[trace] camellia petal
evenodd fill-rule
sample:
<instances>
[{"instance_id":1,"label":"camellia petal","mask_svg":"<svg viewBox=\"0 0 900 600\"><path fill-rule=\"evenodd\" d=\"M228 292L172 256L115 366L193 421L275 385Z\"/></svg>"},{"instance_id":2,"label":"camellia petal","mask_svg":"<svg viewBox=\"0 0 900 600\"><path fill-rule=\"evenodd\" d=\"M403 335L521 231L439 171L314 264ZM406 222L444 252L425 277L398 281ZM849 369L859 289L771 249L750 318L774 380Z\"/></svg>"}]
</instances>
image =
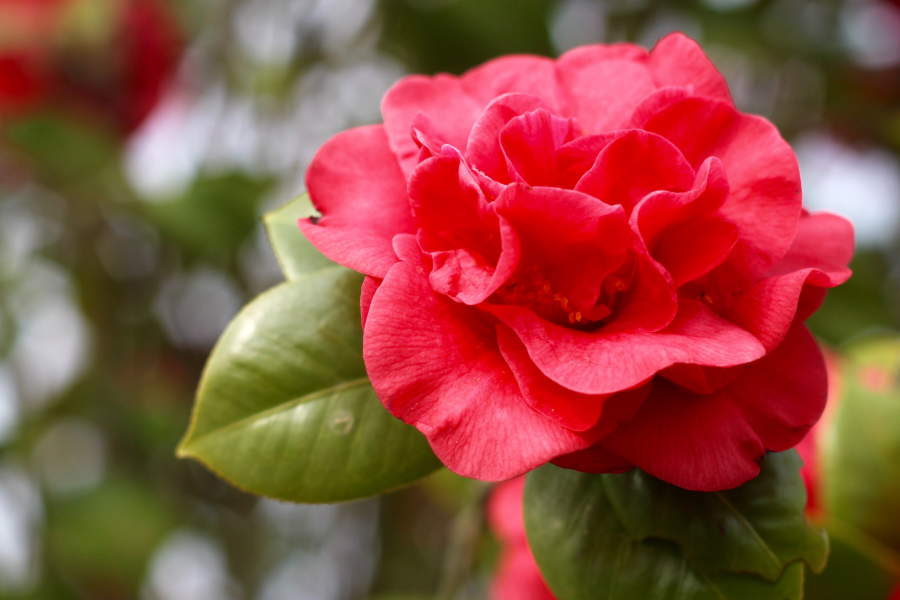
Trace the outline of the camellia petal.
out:
<instances>
[{"instance_id":1,"label":"camellia petal","mask_svg":"<svg viewBox=\"0 0 900 600\"><path fill-rule=\"evenodd\" d=\"M738 229L734 224L721 217L712 215L695 218L667 229L656 242L650 251L652 256L671 274L675 286L678 287L705 274L725 261L738 241Z\"/></svg>"},{"instance_id":2,"label":"camellia petal","mask_svg":"<svg viewBox=\"0 0 900 600\"><path fill-rule=\"evenodd\" d=\"M601 446L624 458L653 476L687 489L705 491L728 489L739 486L759 473L758 463L767 451L782 451L798 443L819 417L825 405L827 383L821 353L812 337L803 325L797 324L777 350L762 360L749 366L738 380L710 394L696 394L662 380L658 381L636 417L599 442Z\"/></svg>"},{"instance_id":3,"label":"camellia petal","mask_svg":"<svg viewBox=\"0 0 900 600\"><path fill-rule=\"evenodd\" d=\"M725 80L695 41L680 33L673 33L660 40L650 54L648 65L654 80L659 86L690 86L696 95L707 96L731 102L731 97Z\"/></svg>"},{"instance_id":4,"label":"camellia petal","mask_svg":"<svg viewBox=\"0 0 900 600\"><path fill-rule=\"evenodd\" d=\"M753 335L721 318L699 302L683 299L678 314L667 329L654 333L634 333L620 332L609 334L573 330L550 323L536 316L532 311L515 306L501 305L492 306L482 305L482 309L495 315L516 333L528 350L528 354L541 371L551 379L569 389L587 394L605 394L629 389L643 382L660 370L677 363L727 367L754 361L765 355L765 349Z\"/></svg>"},{"instance_id":5,"label":"camellia petal","mask_svg":"<svg viewBox=\"0 0 900 600\"><path fill-rule=\"evenodd\" d=\"M657 88L646 65L640 62L619 58L604 58L611 53L601 51L591 56L588 49L580 49L564 55L558 60L558 71L561 79L573 99L573 116L578 119L585 133L594 134L620 129L628 124L635 109L645 97L654 92ZM609 82L599 86L598 82ZM628 51L622 55L632 54Z\"/></svg>"},{"instance_id":6,"label":"camellia petal","mask_svg":"<svg viewBox=\"0 0 900 600\"><path fill-rule=\"evenodd\" d=\"M518 116L548 106L544 101L537 97L525 94L506 94L497 98L487 106L484 112L472 128L466 149L466 157L472 167L498 182L508 184L514 180L508 170L506 158L500 145L500 133L509 121Z\"/></svg>"},{"instance_id":7,"label":"camellia petal","mask_svg":"<svg viewBox=\"0 0 900 600\"><path fill-rule=\"evenodd\" d=\"M317 219L301 219L299 225L307 239L326 256L338 263L371 276L382 278L397 260L390 243L395 234L415 231L415 222L410 212L405 179L388 147L384 129L379 125L348 130L334 137L319 150L307 171L306 182L311 201L323 216Z\"/></svg>"},{"instance_id":8,"label":"camellia petal","mask_svg":"<svg viewBox=\"0 0 900 600\"><path fill-rule=\"evenodd\" d=\"M364 329L365 327L366 320L373 296L383 280L369 276L366 276L364 280L361 289L360 307L361 309L361 323Z\"/></svg>"},{"instance_id":9,"label":"camellia petal","mask_svg":"<svg viewBox=\"0 0 900 600\"><path fill-rule=\"evenodd\" d=\"M497 485L493 490L487 504L487 513L488 521L493 532L503 547L495 575L491 585L491 600L556 600L547 586L529 548L525 529L523 509L524 476Z\"/></svg>"},{"instance_id":10,"label":"camellia petal","mask_svg":"<svg viewBox=\"0 0 900 600\"><path fill-rule=\"evenodd\" d=\"M692 90L686 87L676 86L667 86L659 89L655 92L644 99L637 107L632 115L629 126L633 128L642 128L650 118L668 106L676 102L693 96Z\"/></svg>"},{"instance_id":11,"label":"camellia petal","mask_svg":"<svg viewBox=\"0 0 900 600\"><path fill-rule=\"evenodd\" d=\"M625 248L628 232L622 208L610 206L579 192L543 187L530 188L521 183L509 186L494 204L497 214L504 218L515 231L522 248L518 272L511 282L526 294L533 288L538 297L527 302L536 310L536 303L544 300L559 307L557 312L573 315L577 313L587 316L599 297L603 279L622 265L626 257ZM519 295L519 289L509 289L509 295Z\"/></svg>"},{"instance_id":12,"label":"camellia petal","mask_svg":"<svg viewBox=\"0 0 900 600\"><path fill-rule=\"evenodd\" d=\"M405 261L394 266L375 294L367 318L364 339L364 356L368 372L377 394L389 411L425 434L437 456L452 470L464 476L494 481L512 478L534 468L556 456L589 446L594 440L589 436L567 430L531 409L520 392L516 381L498 349L494 327L480 319L478 311L436 294L431 289L420 265Z\"/></svg>"},{"instance_id":13,"label":"camellia petal","mask_svg":"<svg viewBox=\"0 0 900 600\"><path fill-rule=\"evenodd\" d=\"M535 410L546 417L573 431L585 431L595 426L599 420L606 400L611 394L590 395L577 393L563 387L546 377L532 362L524 346L513 331L501 323L497 327L499 347L504 358L511 369L528 404ZM600 431L598 437L610 433L615 428L613 423L608 429Z\"/></svg>"},{"instance_id":14,"label":"camellia petal","mask_svg":"<svg viewBox=\"0 0 900 600\"><path fill-rule=\"evenodd\" d=\"M673 103L649 119L644 128L665 137L678 147L691 165L698 167L708 158L714 156L722 161L731 192L720 210L723 216L738 226L739 240L726 264L751 280L759 277L784 256L793 239L801 209L801 191L799 169L793 152L772 124L759 117L739 113L727 102L695 97Z\"/></svg>"},{"instance_id":15,"label":"camellia petal","mask_svg":"<svg viewBox=\"0 0 900 600\"><path fill-rule=\"evenodd\" d=\"M661 190L681 192L691 189L695 178L693 170L677 148L664 137L638 130L632 130L611 142L603 148L592 168L581 178L575 189L593 196L608 204L619 204L630 215L636 204L649 193Z\"/></svg>"},{"instance_id":16,"label":"camellia petal","mask_svg":"<svg viewBox=\"0 0 900 600\"><path fill-rule=\"evenodd\" d=\"M428 159L418 166L410 179L409 193L411 206L422 227L419 232L419 244L432 257L433 265L429 278L433 288L437 291L466 304L478 304L495 292L515 270L519 259L519 242L515 232L506 222L497 217L471 173L456 155L451 153Z\"/></svg>"},{"instance_id":17,"label":"camellia petal","mask_svg":"<svg viewBox=\"0 0 900 600\"><path fill-rule=\"evenodd\" d=\"M500 133L500 143L507 161L510 175L515 174L517 180L524 181L533 186L552 186L558 184L557 166L555 156L558 149L578 135L578 127L573 120L556 117L544 109L537 110L512 118Z\"/></svg>"},{"instance_id":18,"label":"camellia petal","mask_svg":"<svg viewBox=\"0 0 900 600\"><path fill-rule=\"evenodd\" d=\"M498 96L509 93L522 93L540 96L555 110L565 112L565 98L558 88L553 60L534 56L511 56L497 59L468 72L461 77L442 74L433 77L413 76L402 79L387 92L382 103L382 113L391 148L396 155L405 174L411 173L418 161L419 149L409 134L415 116L423 112L434 125L437 141L442 144L449 144L464 152L472 128L488 104Z\"/></svg>"},{"instance_id":19,"label":"camellia petal","mask_svg":"<svg viewBox=\"0 0 900 600\"><path fill-rule=\"evenodd\" d=\"M770 351L778 346L800 310L804 293L809 293L811 288L821 289L835 287L848 279L851 273L847 265L852 257L854 242L852 225L841 217L826 213L806 215L801 218L794 242L783 260L771 269L771 275L755 283L739 300L729 318L755 335ZM817 294L816 301L821 301L822 296ZM803 313L810 313L808 307Z\"/></svg>"},{"instance_id":20,"label":"camellia petal","mask_svg":"<svg viewBox=\"0 0 900 600\"><path fill-rule=\"evenodd\" d=\"M408 176L418 163L419 148L410 133L413 122L419 113L424 113L435 128L431 133L438 144L449 144L464 150L471 128L483 111L484 104L467 92L463 83L459 78L444 74L433 77L413 76L402 79L389 90L382 101L382 113L389 144L404 174Z\"/></svg>"}]
</instances>

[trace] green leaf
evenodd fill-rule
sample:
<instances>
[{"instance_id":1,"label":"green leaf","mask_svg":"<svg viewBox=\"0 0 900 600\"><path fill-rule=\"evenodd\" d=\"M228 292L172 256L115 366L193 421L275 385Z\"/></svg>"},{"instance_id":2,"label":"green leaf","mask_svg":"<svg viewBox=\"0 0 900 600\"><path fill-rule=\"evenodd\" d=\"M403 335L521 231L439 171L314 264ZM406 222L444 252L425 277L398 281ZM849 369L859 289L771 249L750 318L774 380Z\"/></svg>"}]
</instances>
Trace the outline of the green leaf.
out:
<instances>
[{"instance_id":1,"label":"green leaf","mask_svg":"<svg viewBox=\"0 0 900 600\"><path fill-rule=\"evenodd\" d=\"M804 600L885 600L900 580L900 554L885 546L865 533L831 517L827 517L824 522L831 541L831 550L828 566L821 574L809 576L806 581Z\"/></svg>"},{"instance_id":2,"label":"green leaf","mask_svg":"<svg viewBox=\"0 0 900 600\"><path fill-rule=\"evenodd\" d=\"M271 245L285 277L290 281L335 264L323 255L304 237L297 224L298 220L317 214L307 194L303 195L277 210L266 214L263 218Z\"/></svg>"},{"instance_id":3,"label":"green leaf","mask_svg":"<svg viewBox=\"0 0 900 600\"><path fill-rule=\"evenodd\" d=\"M688 491L658 480L637 469L619 476L603 477L606 492L617 515L633 537L640 539L655 537L678 542L692 564L706 572L733 571L754 573L770 581L778 580L786 564L802 559L816 572L821 572L827 562L828 552L827 535L809 524L805 517L806 491L799 473L803 463L794 450L768 456L758 477L734 490L710 493Z\"/></svg>"},{"instance_id":4,"label":"green leaf","mask_svg":"<svg viewBox=\"0 0 900 600\"><path fill-rule=\"evenodd\" d=\"M547 465L532 472L527 480L524 504L526 527L531 548L548 584L560 600L631 600L635 598L686 600L799 600L803 596L804 564L797 559L783 568L775 584L743 569L722 570L709 556L705 543L718 548L738 548L739 540L730 540L739 533L706 523L707 516L688 507L681 511L673 510L680 500L677 494L668 493L651 484L661 512L687 522L676 525L665 524L655 517L651 519L652 527L638 522L647 516L643 507L628 512L629 528L624 524L607 491L613 488L617 504L629 497L645 506L652 502L640 497L639 483L649 483L649 479L639 479L632 475L592 475ZM796 468L793 475L799 479L799 466L791 455L787 460L769 455L765 463L782 461ZM653 529L653 535L667 534L674 538L646 537L641 533ZM699 533L688 533L692 527L708 532L712 540ZM687 541L693 549L688 554L678 537ZM693 556L706 558L695 563ZM631 528L640 529L640 533L632 534ZM766 473L774 468L764 464ZM788 529L795 528L791 518ZM623 478L622 483L608 481ZM770 495L767 501L779 501ZM708 568L712 562L717 568Z\"/></svg>"},{"instance_id":5,"label":"green leaf","mask_svg":"<svg viewBox=\"0 0 900 600\"><path fill-rule=\"evenodd\" d=\"M167 235L176 240L184 250L209 259L224 260L232 257L258 224L258 206L262 198L271 187L271 180L236 173L213 177L204 177L194 181L190 189L180 196L163 202L140 204L145 215Z\"/></svg>"},{"instance_id":6,"label":"green leaf","mask_svg":"<svg viewBox=\"0 0 900 600\"><path fill-rule=\"evenodd\" d=\"M378 494L417 480L441 466L422 434L385 411L367 379L361 351L362 335L358 303L362 276L337 265L278 286L254 300L230 324L211 355L200 384L192 423L178 450L179 456L196 458L235 485L257 494L297 502L334 502Z\"/></svg>"},{"instance_id":7,"label":"green leaf","mask_svg":"<svg viewBox=\"0 0 900 600\"><path fill-rule=\"evenodd\" d=\"M900 339L892 336L871 339L856 344L847 350L848 360L844 365L843 392L822 448L823 464L822 479L827 510L833 517L866 533L895 550L900 550L900 519L897 514L900 503L900 388L896 385L900 363Z\"/></svg>"}]
</instances>

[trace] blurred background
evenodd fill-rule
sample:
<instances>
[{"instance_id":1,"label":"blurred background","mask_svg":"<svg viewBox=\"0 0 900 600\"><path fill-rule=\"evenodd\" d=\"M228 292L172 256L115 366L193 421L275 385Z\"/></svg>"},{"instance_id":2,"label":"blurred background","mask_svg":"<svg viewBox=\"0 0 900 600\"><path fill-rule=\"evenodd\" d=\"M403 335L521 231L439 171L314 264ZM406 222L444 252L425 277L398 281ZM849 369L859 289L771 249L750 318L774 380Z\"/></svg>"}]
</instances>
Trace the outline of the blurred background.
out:
<instances>
[{"instance_id":1,"label":"blurred background","mask_svg":"<svg viewBox=\"0 0 900 600\"><path fill-rule=\"evenodd\" d=\"M303 172L320 144L342 129L378 121L381 94L405 72L459 72L503 53L525 52L553 56L584 43L630 40L651 47L661 36L678 29L699 40L726 77L739 109L769 117L795 147L801 166L807 207L838 211L854 220L860 245L850 282L835 290L810 324L823 343L837 349L858 336L900 326L900 2L887 0L159 0L0 0L0 598L194 600L353 600L384 593L430 594L439 578L455 512L482 491L444 471L411 488L378 499L334 506L299 506L254 498L227 485L195 463L175 460L174 447L187 425L192 398L206 356L224 327L246 301L281 279L258 218L303 191ZM478 559L468 585L473 596L482 598L499 545L485 532L470 539Z\"/></svg>"}]
</instances>

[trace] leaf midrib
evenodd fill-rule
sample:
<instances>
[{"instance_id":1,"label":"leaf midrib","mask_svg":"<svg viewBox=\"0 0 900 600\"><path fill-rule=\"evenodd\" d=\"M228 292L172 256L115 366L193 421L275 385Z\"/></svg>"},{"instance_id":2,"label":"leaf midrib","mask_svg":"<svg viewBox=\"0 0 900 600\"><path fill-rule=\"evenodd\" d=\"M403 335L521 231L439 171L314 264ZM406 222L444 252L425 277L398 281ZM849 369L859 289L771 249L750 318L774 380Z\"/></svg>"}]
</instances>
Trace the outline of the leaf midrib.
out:
<instances>
[{"instance_id":1,"label":"leaf midrib","mask_svg":"<svg viewBox=\"0 0 900 600\"><path fill-rule=\"evenodd\" d=\"M255 421L289 410L297 405L313 402L319 399L351 389L365 385L369 383L368 377L363 377L323 389L312 393L303 395L260 412L252 414L222 427L217 428L183 444L178 450L179 454L187 454L191 447L199 444L211 436L220 435L238 429Z\"/></svg>"},{"instance_id":2,"label":"leaf midrib","mask_svg":"<svg viewBox=\"0 0 900 600\"><path fill-rule=\"evenodd\" d=\"M715 492L716 497L726 506L752 536L773 562L777 568L782 570L785 566L783 562L775 553L765 541L756 529L732 503L720 492Z\"/></svg>"}]
</instances>

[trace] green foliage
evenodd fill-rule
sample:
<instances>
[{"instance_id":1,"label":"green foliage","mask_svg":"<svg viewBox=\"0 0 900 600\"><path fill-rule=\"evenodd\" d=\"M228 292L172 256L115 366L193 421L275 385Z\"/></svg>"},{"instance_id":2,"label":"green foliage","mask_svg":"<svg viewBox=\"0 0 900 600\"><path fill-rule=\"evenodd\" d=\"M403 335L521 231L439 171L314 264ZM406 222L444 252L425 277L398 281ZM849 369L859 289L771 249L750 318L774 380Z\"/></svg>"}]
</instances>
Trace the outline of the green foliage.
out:
<instances>
[{"instance_id":1,"label":"green foliage","mask_svg":"<svg viewBox=\"0 0 900 600\"><path fill-rule=\"evenodd\" d=\"M896 550L900 550L900 520L898 514L900 503L900 391L896 384L900 354L900 342L892 336L869 340L848 349L843 381L843 393L834 413L830 434L826 439L823 450L824 469L822 475L827 510L834 518L863 531Z\"/></svg>"},{"instance_id":2,"label":"green foliage","mask_svg":"<svg viewBox=\"0 0 900 600\"><path fill-rule=\"evenodd\" d=\"M300 502L335 502L379 494L414 481L441 466L420 432L396 419L383 408L368 380L362 356L362 334L359 309L359 289L363 276L335 264L314 270L325 263L313 254L297 228L293 239L278 218L269 218L270 235L283 264L290 265L293 279L266 292L246 307L230 324L211 355L201 381L191 425L178 450L180 456L196 458L239 487L260 495ZM294 208L289 207L274 215L290 215Z\"/></svg>"},{"instance_id":3,"label":"green foliage","mask_svg":"<svg viewBox=\"0 0 900 600\"><path fill-rule=\"evenodd\" d=\"M307 193L279 209L266 214L263 218L270 241L285 277L290 281L309 273L317 271L335 264L319 252L299 231L297 223L299 219L312 216L316 213Z\"/></svg>"},{"instance_id":4,"label":"green foliage","mask_svg":"<svg viewBox=\"0 0 900 600\"><path fill-rule=\"evenodd\" d=\"M6 125L6 137L19 149L33 160L42 177L61 186L77 185L96 176L104 169L115 164L117 157L116 140L112 133L85 123L48 114L44 114L17 121L13 121Z\"/></svg>"},{"instance_id":5,"label":"green foliage","mask_svg":"<svg viewBox=\"0 0 900 600\"><path fill-rule=\"evenodd\" d=\"M418 0L413 2L395 1L383 3L384 23L388 49L400 54L416 71L425 72L447 71L460 73L476 65L505 54L524 53L549 55L553 53L547 30L547 19L552 3L547 0L459 0L452 2L437 0Z\"/></svg>"},{"instance_id":6,"label":"green foliage","mask_svg":"<svg viewBox=\"0 0 900 600\"><path fill-rule=\"evenodd\" d=\"M109 597L127 595L129 590L136 589L145 572L147 559L166 533L176 524L176 519L165 504L145 486L134 481L120 479L111 481L84 495L49 503L47 531L48 551L64 577L87 597L99 593L95 586L102 585Z\"/></svg>"},{"instance_id":7,"label":"green foliage","mask_svg":"<svg viewBox=\"0 0 900 600\"><path fill-rule=\"evenodd\" d=\"M179 197L165 202L145 204L143 208L149 219L180 244L185 250L204 257L221 260L234 255L239 246L248 237L255 227L259 202L270 187L270 180L234 173L222 176L205 178L195 181L191 188Z\"/></svg>"},{"instance_id":8,"label":"green foliage","mask_svg":"<svg viewBox=\"0 0 900 600\"><path fill-rule=\"evenodd\" d=\"M896 304L896 289L886 284L891 268L891 264L885 255L877 251L863 249L858 251L850 265L853 275L847 282L836 288L830 290L820 310L810 317L807 323L814 333L832 343L841 343L867 330L898 326L896 314L890 307Z\"/></svg>"},{"instance_id":9,"label":"green foliage","mask_svg":"<svg viewBox=\"0 0 900 600\"><path fill-rule=\"evenodd\" d=\"M863 532L829 517L824 523L831 543L831 549L828 566L821 574L811 574L807 577L804 600L885 600L900 578L900 554L883 545Z\"/></svg>"},{"instance_id":10,"label":"green foliage","mask_svg":"<svg viewBox=\"0 0 900 600\"><path fill-rule=\"evenodd\" d=\"M560 600L656 598L677 598L681 600L785 600L802 598L805 562L820 569L827 553L827 538L811 530L802 517L806 497L799 476L800 463L795 451L767 456L758 480L732 491L709 494L689 493L641 474L591 475L547 465L530 474L525 493L525 517L529 543L547 581Z\"/></svg>"},{"instance_id":11,"label":"green foliage","mask_svg":"<svg viewBox=\"0 0 900 600\"><path fill-rule=\"evenodd\" d=\"M603 477L604 488L616 515L634 538L641 540L652 537L675 541L683 548L691 564L706 572L725 571L753 572L770 581L776 581L787 564L803 558L816 573L824 569L828 553L827 538L824 533L811 527L804 516L806 494L802 479L797 476L802 464L795 452L788 452L767 460L766 473L734 490L713 493L691 492L663 482L637 469L623 475Z\"/></svg>"}]
</instances>

